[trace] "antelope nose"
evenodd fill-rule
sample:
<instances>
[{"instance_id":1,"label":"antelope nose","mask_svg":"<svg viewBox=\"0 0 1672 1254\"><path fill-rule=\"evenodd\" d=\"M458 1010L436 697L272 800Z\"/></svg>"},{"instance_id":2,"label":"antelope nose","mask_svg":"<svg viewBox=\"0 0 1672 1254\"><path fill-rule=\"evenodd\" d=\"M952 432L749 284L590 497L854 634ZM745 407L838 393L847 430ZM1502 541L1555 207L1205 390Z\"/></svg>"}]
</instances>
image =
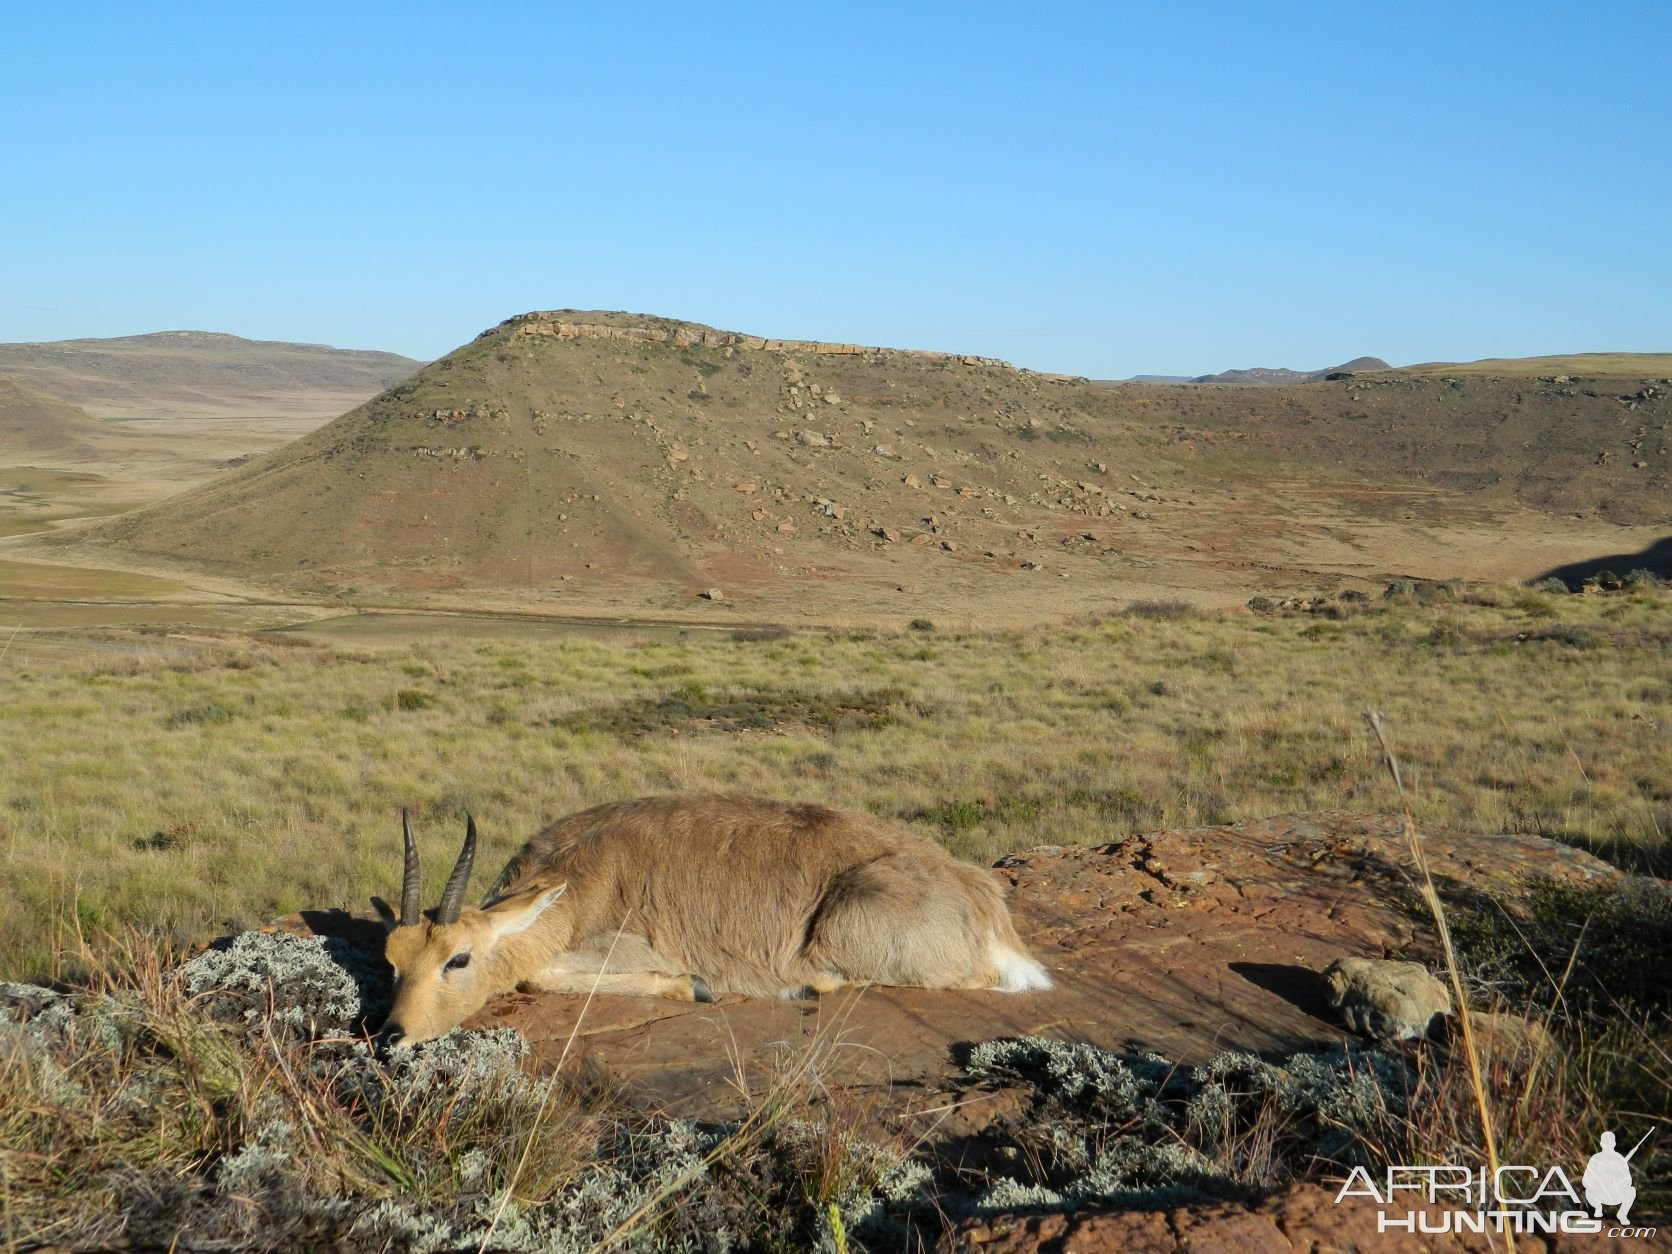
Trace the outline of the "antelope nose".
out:
<instances>
[{"instance_id":1,"label":"antelope nose","mask_svg":"<svg viewBox=\"0 0 1672 1254\"><path fill-rule=\"evenodd\" d=\"M403 1027L397 1023L392 1021L385 1023L374 1039L376 1046L380 1049L387 1049L398 1044L405 1038L406 1034Z\"/></svg>"}]
</instances>

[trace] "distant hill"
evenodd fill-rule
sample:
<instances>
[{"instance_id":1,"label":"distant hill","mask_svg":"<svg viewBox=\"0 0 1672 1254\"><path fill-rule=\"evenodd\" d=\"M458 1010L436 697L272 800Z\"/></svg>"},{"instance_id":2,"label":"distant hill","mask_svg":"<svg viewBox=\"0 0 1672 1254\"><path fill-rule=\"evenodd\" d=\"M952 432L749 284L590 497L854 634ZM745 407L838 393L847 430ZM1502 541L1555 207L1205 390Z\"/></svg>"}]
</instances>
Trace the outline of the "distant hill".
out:
<instances>
[{"instance_id":1,"label":"distant hill","mask_svg":"<svg viewBox=\"0 0 1672 1254\"><path fill-rule=\"evenodd\" d=\"M96 418L57 397L49 395L15 376L0 374L0 443L10 464L19 464L34 457L92 456L95 445L113 429L109 422Z\"/></svg>"},{"instance_id":2,"label":"distant hill","mask_svg":"<svg viewBox=\"0 0 1672 1254\"><path fill-rule=\"evenodd\" d=\"M1330 375L1345 372L1353 373L1389 370L1390 366L1380 358L1363 356L1337 366L1311 371L1298 371L1285 368L1254 368L1226 371L1215 374L1196 376L1190 382L1202 384L1257 384L1268 385L1301 383L1325 378Z\"/></svg>"},{"instance_id":3,"label":"distant hill","mask_svg":"<svg viewBox=\"0 0 1672 1254\"><path fill-rule=\"evenodd\" d=\"M1444 362L1424 363L1401 368L1405 373L1429 376L1462 375L1497 375L1511 377L1553 378L1560 375L1576 377L1581 381L1592 378L1633 377L1651 378L1672 376L1672 353L1604 353L1600 352L1520 358L1490 358L1467 362Z\"/></svg>"},{"instance_id":4,"label":"distant hill","mask_svg":"<svg viewBox=\"0 0 1672 1254\"><path fill-rule=\"evenodd\" d=\"M246 340L232 335L197 331L174 331L118 338L0 344L0 373L9 373L98 417L122 419L139 417L336 416L415 371L422 363L390 353L338 349L315 345Z\"/></svg>"},{"instance_id":5,"label":"distant hill","mask_svg":"<svg viewBox=\"0 0 1672 1254\"><path fill-rule=\"evenodd\" d=\"M1359 570L1405 569L1411 537L1452 509L1463 522L1525 510L1660 525L1672 519L1667 387L1631 374L1583 387L1506 374L1462 377L1379 370L1336 381L1240 388L1095 382L1022 370L984 357L769 339L639 314L563 311L514 317L307 436L177 497L40 543L86 545L318 591L450 594L469 606L560 599L585 588L593 605L640 613L684 607L705 587L856 607L907 591L955 606L1022 607L1012 575L1050 573L1026 585L1048 607L1174 571L1296 569L1330 544ZM1320 523L1302 528L1287 511L1303 508Z\"/></svg>"}]
</instances>

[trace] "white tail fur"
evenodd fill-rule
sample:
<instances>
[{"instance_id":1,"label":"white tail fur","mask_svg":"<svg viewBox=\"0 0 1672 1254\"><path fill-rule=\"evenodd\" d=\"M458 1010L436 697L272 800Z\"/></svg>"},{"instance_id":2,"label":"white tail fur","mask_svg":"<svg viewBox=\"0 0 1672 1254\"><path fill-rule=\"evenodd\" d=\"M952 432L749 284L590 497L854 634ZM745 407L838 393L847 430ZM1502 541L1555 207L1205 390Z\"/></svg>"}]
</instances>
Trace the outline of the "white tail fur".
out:
<instances>
[{"instance_id":1,"label":"white tail fur","mask_svg":"<svg viewBox=\"0 0 1672 1254\"><path fill-rule=\"evenodd\" d=\"M999 975L996 991L1011 993L1048 990L1054 987L1053 981L1043 966L1035 960L1013 949L994 938L990 943L989 954L991 963Z\"/></svg>"}]
</instances>

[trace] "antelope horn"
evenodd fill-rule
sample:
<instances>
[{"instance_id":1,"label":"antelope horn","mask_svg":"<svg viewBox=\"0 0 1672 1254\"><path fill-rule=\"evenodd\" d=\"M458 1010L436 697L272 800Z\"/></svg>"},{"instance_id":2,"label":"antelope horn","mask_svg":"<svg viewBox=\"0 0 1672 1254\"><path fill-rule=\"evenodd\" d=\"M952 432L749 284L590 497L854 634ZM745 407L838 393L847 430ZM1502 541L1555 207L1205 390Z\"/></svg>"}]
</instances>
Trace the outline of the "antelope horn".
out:
<instances>
[{"instance_id":1,"label":"antelope horn","mask_svg":"<svg viewBox=\"0 0 1672 1254\"><path fill-rule=\"evenodd\" d=\"M416 926L420 921L421 910L418 854L411 829L408 811L402 807L402 822L404 846L404 866L400 921L401 926Z\"/></svg>"},{"instance_id":2,"label":"antelope horn","mask_svg":"<svg viewBox=\"0 0 1672 1254\"><path fill-rule=\"evenodd\" d=\"M474 860L476 844L476 830L473 817L467 815L467 831L461 852L443 893L435 921L440 924L451 924L456 922L461 907Z\"/></svg>"}]
</instances>

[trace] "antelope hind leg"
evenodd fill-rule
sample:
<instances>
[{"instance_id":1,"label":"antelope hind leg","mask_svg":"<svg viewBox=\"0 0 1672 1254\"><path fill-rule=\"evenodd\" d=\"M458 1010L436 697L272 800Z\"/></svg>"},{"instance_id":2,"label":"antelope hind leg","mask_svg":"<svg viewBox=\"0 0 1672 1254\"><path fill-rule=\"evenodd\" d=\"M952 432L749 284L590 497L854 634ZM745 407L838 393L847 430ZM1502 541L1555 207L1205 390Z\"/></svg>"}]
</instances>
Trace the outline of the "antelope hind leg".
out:
<instances>
[{"instance_id":1,"label":"antelope hind leg","mask_svg":"<svg viewBox=\"0 0 1672 1254\"><path fill-rule=\"evenodd\" d=\"M847 982L912 987L981 989L996 986L1000 977L990 957L991 942L980 919L971 917L971 902L960 893L925 890L926 879L933 889L938 868L923 869L901 857L860 865L837 879L821 905L802 955L820 969L839 973Z\"/></svg>"}]
</instances>

